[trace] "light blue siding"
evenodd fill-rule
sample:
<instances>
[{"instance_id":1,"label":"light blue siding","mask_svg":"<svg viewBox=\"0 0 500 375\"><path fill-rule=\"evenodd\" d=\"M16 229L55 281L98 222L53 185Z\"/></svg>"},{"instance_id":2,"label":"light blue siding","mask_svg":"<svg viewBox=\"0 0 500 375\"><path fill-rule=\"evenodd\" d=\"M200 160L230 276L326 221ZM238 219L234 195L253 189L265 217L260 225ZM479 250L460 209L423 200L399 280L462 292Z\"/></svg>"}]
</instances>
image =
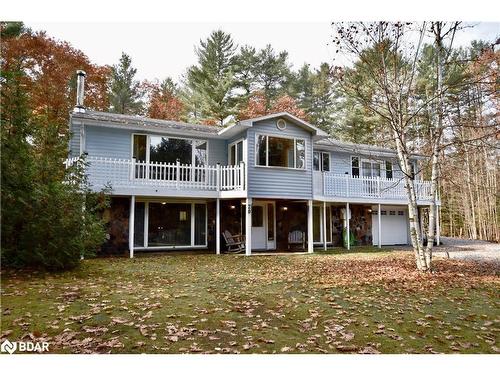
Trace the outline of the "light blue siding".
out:
<instances>
[{"instance_id":1,"label":"light blue siding","mask_svg":"<svg viewBox=\"0 0 500 375\"><path fill-rule=\"evenodd\" d=\"M80 125L78 124L72 124L74 123L70 124L70 130L69 151L69 157L78 157L80 154Z\"/></svg>"},{"instance_id":2,"label":"light blue siding","mask_svg":"<svg viewBox=\"0 0 500 375\"><path fill-rule=\"evenodd\" d=\"M131 137L132 131L125 129L101 127L102 126L93 126L85 125L86 151L90 157L102 157L124 159L130 159L131 155Z\"/></svg>"},{"instance_id":3,"label":"light blue siding","mask_svg":"<svg viewBox=\"0 0 500 375\"><path fill-rule=\"evenodd\" d=\"M216 165L218 162L222 165L227 165L228 161L227 148L227 144L225 140L217 139L208 139L208 165Z\"/></svg>"},{"instance_id":4,"label":"light blue siding","mask_svg":"<svg viewBox=\"0 0 500 375\"><path fill-rule=\"evenodd\" d=\"M347 174L351 175L351 156L357 156L361 159L365 158L372 160L378 160L383 162L388 161L392 161L393 174L393 178L403 178L402 173L399 166L396 158L381 157L369 156L344 152L343 152L332 151L330 154L330 162L331 172L337 174ZM382 177L385 177L385 167L383 164L382 169ZM324 150L321 151L325 152Z\"/></svg>"},{"instance_id":5,"label":"light blue siding","mask_svg":"<svg viewBox=\"0 0 500 375\"><path fill-rule=\"evenodd\" d=\"M287 125L286 130L282 131L276 128L276 123L277 119L273 119L255 123L247 132L248 146L248 189L250 197L271 198L287 198L312 199L312 149L311 134L307 131L298 126L287 121ZM261 167L255 166L255 146L256 134L262 134L303 138L306 142L306 170L301 170L287 169L283 168Z\"/></svg>"}]
</instances>

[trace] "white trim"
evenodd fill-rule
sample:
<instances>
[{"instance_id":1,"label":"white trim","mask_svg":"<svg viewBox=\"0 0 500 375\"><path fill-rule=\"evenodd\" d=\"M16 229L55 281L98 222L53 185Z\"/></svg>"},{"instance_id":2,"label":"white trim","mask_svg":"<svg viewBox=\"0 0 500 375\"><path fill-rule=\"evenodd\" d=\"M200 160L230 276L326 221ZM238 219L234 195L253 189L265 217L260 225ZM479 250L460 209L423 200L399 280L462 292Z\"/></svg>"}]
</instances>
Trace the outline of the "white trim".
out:
<instances>
[{"instance_id":1,"label":"white trim","mask_svg":"<svg viewBox=\"0 0 500 375\"><path fill-rule=\"evenodd\" d=\"M129 257L132 258L134 257L134 237L135 215L135 197L133 194L130 199L129 223Z\"/></svg>"},{"instance_id":2,"label":"white trim","mask_svg":"<svg viewBox=\"0 0 500 375\"><path fill-rule=\"evenodd\" d=\"M383 160L377 160L364 158L360 158L360 167L359 165L360 173L359 177L382 177L383 164ZM369 163L370 165L370 176L365 176L363 170L363 163ZM374 171L373 167L374 163L379 165L379 176L372 175Z\"/></svg>"},{"instance_id":3,"label":"white trim","mask_svg":"<svg viewBox=\"0 0 500 375\"><path fill-rule=\"evenodd\" d=\"M323 201L323 207L322 205L323 211L323 216L322 214L323 222L323 232L322 234L324 246L324 250L327 250L327 229L326 210L326 203L327 202ZM330 229L331 231L331 228Z\"/></svg>"},{"instance_id":4,"label":"white trim","mask_svg":"<svg viewBox=\"0 0 500 375\"><path fill-rule=\"evenodd\" d=\"M377 214L378 218L378 248L381 248L382 244L382 234L381 215L381 204L378 204L378 210ZM372 227L373 229L373 224Z\"/></svg>"},{"instance_id":5,"label":"white trim","mask_svg":"<svg viewBox=\"0 0 500 375\"><path fill-rule=\"evenodd\" d=\"M216 200L216 226L215 230L216 248L216 254L220 256L221 251L220 250L220 234L221 236L220 229L220 200L218 197Z\"/></svg>"},{"instance_id":6,"label":"white trim","mask_svg":"<svg viewBox=\"0 0 500 375\"><path fill-rule=\"evenodd\" d=\"M259 132L255 132L254 137L254 167L262 168L282 169L300 171L307 171L307 164L308 160L307 153L307 139L302 137L298 137L285 135L277 135ZM294 140L294 154L293 161L294 167L272 166L269 165L269 137L286 139L290 139ZM258 136L266 136L266 165L257 164L259 158L258 157L257 147L258 143ZM304 168L297 168L296 165L297 160L296 153L297 146L296 143L298 139L304 141Z\"/></svg>"},{"instance_id":7,"label":"white trim","mask_svg":"<svg viewBox=\"0 0 500 375\"><path fill-rule=\"evenodd\" d=\"M313 253L314 251L313 227L313 202L312 200L308 200L308 206L307 204L308 210L307 216L308 222L307 231L307 241L308 241L307 245L308 249L308 253Z\"/></svg>"},{"instance_id":8,"label":"white trim","mask_svg":"<svg viewBox=\"0 0 500 375\"><path fill-rule=\"evenodd\" d=\"M346 217L347 243L347 250L350 250L350 215L351 217L350 210L350 204L348 203L346 203Z\"/></svg>"},{"instance_id":9,"label":"white trim","mask_svg":"<svg viewBox=\"0 0 500 375\"><path fill-rule=\"evenodd\" d=\"M248 119L237 123L231 127L231 129L238 126L243 127L248 127L253 126L253 123L270 119L282 117L286 118L294 122L301 127L306 128L317 136L326 137L329 135L322 130L303 120L287 112L280 112L276 113L267 115L255 118ZM221 135L228 130L224 129L217 134Z\"/></svg>"},{"instance_id":10,"label":"white trim","mask_svg":"<svg viewBox=\"0 0 500 375\"><path fill-rule=\"evenodd\" d=\"M245 216L246 214L245 221L245 255L247 256L251 255L252 247L251 237L252 225L252 198L248 197L246 199Z\"/></svg>"},{"instance_id":11,"label":"white trim","mask_svg":"<svg viewBox=\"0 0 500 375\"><path fill-rule=\"evenodd\" d=\"M148 251L167 250L190 249L206 249L209 247L206 245L197 245L193 246L189 245L180 245L178 246L158 246L138 247L134 247L135 252L136 251L138 250L143 251Z\"/></svg>"},{"instance_id":12,"label":"white trim","mask_svg":"<svg viewBox=\"0 0 500 375\"><path fill-rule=\"evenodd\" d=\"M192 202L191 205L191 228L191 246L194 246L195 244L195 203ZM205 215L206 217L206 212ZM206 241L205 242L206 244Z\"/></svg>"},{"instance_id":13,"label":"white trim","mask_svg":"<svg viewBox=\"0 0 500 375\"><path fill-rule=\"evenodd\" d=\"M331 153L330 151L314 150L313 151L313 158L312 163L313 171L320 172L330 172L332 169L332 161ZM319 168L318 170L314 169L314 156L315 152L319 154ZM328 167L329 167L328 171L325 171L323 167L323 161L325 153L328 157Z\"/></svg>"},{"instance_id":14,"label":"white trim","mask_svg":"<svg viewBox=\"0 0 500 375\"><path fill-rule=\"evenodd\" d=\"M228 159L228 165L238 165L241 161L246 162L245 159L245 154L244 143L245 139L242 137L228 144L227 149L228 155L227 153ZM234 163L232 163L231 156L231 147L235 145L235 156L237 160L237 145L240 141L242 144L242 157L243 159Z\"/></svg>"},{"instance_id":15,"label":"white trim","mask_svg":"<svg viewBox=\"0 0 500 375\"><path fill-rule=\"evenodd\" d=\"M165 249L194 248L208 248L208 211L207 202L203 200L181 199L172 199L167 198L163 199L147 197L142 197L135 200L135 196L131 196L134 197L134 201L145 203L144 220L144 236L143 247L135 246L132 241L133 249L130 251L137 250L147 250L156 249L160 250ZM149 246L149 203L155 203L162 204L163 202L173 204L177 203L190 205L190 213L191 217L190 222L190 245L155 246ZM204 244L200 245L195 245L195 204L201 204L205 206L205 237Z\"/></svg>"},{"instance_id":16,"label":"white trim","mask_svg":"<svg viewBox=\"0 0 500 375\"><path fill-rule=\"evenodd\" d=\"M148 247L149 235L149 201L144 201L145 208L144 227L144 247L146 248Z\"/></svg>"}]
</instances>

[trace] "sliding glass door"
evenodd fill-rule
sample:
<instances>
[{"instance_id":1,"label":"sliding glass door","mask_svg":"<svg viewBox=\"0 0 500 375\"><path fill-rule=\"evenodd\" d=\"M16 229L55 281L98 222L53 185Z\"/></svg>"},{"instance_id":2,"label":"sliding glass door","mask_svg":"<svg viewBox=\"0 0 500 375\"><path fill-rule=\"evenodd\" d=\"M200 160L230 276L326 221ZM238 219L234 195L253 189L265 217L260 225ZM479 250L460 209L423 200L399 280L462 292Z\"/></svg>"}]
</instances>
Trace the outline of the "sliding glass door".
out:
<instances>
[{"instance_id":1,"label":"sliding glass door","mask_svg":"<svg viewBox=\"0 0 500 375\"><path fill-rule=\"evenodd\" d=\"M148 247L163 246L163 247L176 246L187 246L191 244L191 205L182 203L157 203L149 202Z\"/></svg>"},{"instance_id":2,"label":"sliding glass door","mask_svg":"<svg viewBox=\"0 0 500 375\"><path fill-rule=\"evenodd\" d=\"M136 213L134 227L134 247L157 248L196 247L203 247L207 246L207 207L205 203L155 202L136 202Z\"/></svg>"}]
</instances>

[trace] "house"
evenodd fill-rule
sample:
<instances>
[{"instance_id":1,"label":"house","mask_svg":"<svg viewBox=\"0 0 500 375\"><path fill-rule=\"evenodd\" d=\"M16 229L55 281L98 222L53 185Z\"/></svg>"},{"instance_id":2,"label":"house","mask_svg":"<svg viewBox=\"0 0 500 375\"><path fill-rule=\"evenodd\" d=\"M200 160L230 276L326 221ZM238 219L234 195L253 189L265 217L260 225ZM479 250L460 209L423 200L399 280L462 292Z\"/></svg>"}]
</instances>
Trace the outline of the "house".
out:
<instances>
[{"instance_id":1,"label":"house","mask_svg":"<svg viewBox=\"0 0 500 375\"><path fill-rule=\"evenodd\" d=\"M111 208L105 213L110 227L110 240L107 246L128 247L131 258L136 251L154 251L172 249L212 249L218 254L226 248L222 234L226 230L233 234L245 234L245 254L263 250L271 251L288 249L313 252L315 247L363 245L389 245L409 243L407 199L403 178L393 150L371 146L345 143L330 138L328 134L309 123L286 113L278 113L239 122L227 127L191 124L86 110L83 106L84 72L78 74L78 101L70 120L69 164L85 153L88 166L86 172L93 190L111 186ZM432 201L429 182L422 180L418 167L419 156L412 159L419 208L426 208Z\"/></svg>"}]
</instances>

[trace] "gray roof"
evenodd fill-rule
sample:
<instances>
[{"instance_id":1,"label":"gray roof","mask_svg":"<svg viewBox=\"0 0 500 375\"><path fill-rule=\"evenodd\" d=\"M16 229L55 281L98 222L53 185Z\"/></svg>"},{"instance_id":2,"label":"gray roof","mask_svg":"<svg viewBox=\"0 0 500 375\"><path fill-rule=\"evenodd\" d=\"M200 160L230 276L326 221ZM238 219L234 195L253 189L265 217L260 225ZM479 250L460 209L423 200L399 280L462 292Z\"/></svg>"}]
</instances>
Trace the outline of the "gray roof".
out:
<instances>
[{"instance_id":1,"label":"gray roof","mask_svg":"<svg viewBox=\"0 0 500 375\"><path fill-rule=\"evenodd\" d=\"M147 127L149 129L154 129L163 130L172 129L180 131L192 131L213 134L217 134L223 127L212 125L193 124L181 122L165 120L154 119L141 116L117 114L115 113L102 112L86 110L85 112L81 113L73 112L70 117L77 119L85 119L115 124L119 125L120 124L131 126Z\"/></svg>"}]
</instances>

